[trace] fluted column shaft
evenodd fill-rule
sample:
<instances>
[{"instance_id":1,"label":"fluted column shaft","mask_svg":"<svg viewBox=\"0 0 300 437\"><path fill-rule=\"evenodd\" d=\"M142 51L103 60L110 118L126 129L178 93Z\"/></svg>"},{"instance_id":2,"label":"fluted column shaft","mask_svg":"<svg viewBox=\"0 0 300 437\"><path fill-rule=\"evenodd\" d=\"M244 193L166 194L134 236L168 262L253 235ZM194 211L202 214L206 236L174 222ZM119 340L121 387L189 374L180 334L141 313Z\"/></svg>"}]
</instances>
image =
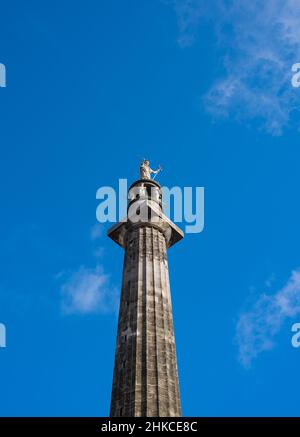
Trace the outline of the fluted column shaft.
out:
<instances>
[{"instance_id":1,"label":"fluted column shaft","mask_svg":"<svg viewBox=\"0 0 300 437\"><path fill-rule=\"evenodd\" d=\"M174 335L166 245L165 236L159 228L149 224L145 224L137 226L133 226L127 231L125 249L123 276L119 316L112 396L110 416L144 416L149 417L180 416L181 412L177 366Z\"/></svg>"}]
</instances>

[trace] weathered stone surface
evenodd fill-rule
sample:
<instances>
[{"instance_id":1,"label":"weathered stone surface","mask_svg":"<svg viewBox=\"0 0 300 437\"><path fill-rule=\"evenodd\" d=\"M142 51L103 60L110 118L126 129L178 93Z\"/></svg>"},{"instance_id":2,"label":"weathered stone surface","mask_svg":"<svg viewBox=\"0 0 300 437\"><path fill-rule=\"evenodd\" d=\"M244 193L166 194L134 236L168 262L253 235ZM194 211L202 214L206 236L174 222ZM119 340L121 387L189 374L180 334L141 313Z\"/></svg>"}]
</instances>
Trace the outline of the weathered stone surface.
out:
<instances>
[{"instance_id":1,"label":"weathered stone surface","mask_svg":"<svg viewBox=\"0 0 300 437\"><path fill-rule=\"evenodd\" d=\"M181 416L181 411L172 312L168 267L166 234L163 226L150 221L145 223L127 223L125 234L123 230L125 252L116 349L110 416ZM141 185L141 180L136 183Z\"/></svg>"}]
</instances>

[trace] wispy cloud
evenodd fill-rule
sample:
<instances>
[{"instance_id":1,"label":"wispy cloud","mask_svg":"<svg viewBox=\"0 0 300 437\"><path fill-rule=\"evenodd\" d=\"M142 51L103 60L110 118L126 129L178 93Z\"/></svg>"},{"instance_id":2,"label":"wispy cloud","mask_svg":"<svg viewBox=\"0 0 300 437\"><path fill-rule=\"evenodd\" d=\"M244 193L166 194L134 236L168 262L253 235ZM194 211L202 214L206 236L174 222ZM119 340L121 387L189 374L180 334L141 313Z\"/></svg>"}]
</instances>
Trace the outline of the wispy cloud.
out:
<instances>
[{"instance_id":1,"label":"wispy cloud","mask_svg":"<svg viewBox=\"0 0 300 437\"><path fill-rule=\"evenodd\" d=\"M96 240L100 238L103 234L104 230L103 224L96 223L96 224L91 227L90 232L90 236L91 240Z\"/></svg>"},{"instance_id":2,"label":"wispy cloud","mask_svg":"<svg viewBox=\"0 0 300 437\"><path fill-rule=\"evenodd\" d=\"M104 254L104 248L102 247L98 247L93 251L93 255L97 258L102 258Z\"/></svg>"},{"instance_id":3,"label":"wispy cloud","mask_svg":"<svg viewBox=\"0 0 300 437\"><path fill-rule=\"evenodd\" d=\"M291 67L293 63L300 62L300 4L298 0L271 0L265 1L229 0L172 0L177 16L180 35L178 40L181 47L185 47L193 43L197 36L197 29L205 19L211 23L214 30L223 66L222 76L215 81L203 99L206 109L214 117L228 117L244 122L254 121L261 128L273 135L281 135L284 129L292 124L292 115L294 110L298 110L300 106L300 91L291 87Z\"/></svg>"},{"instance_id":4,"label":"wispy cloud","mask_svg":"<svg viewBox=\"0 0 300 437\"><path fill-rule=\"evenodd\" d=\"M178 41L179 46L183 48L187 47L191 45L195 42L196 38L199 21L209 13L210 5L214 1L208 2L201 0L172 0L168 3L172 3L175 9L178 21L179 34Z\"/></svg>"},{"instance_id":5,"label":"wispy cloud","mask_svg":"<svg viewBox=\"0 0 300 437\"><path fill-rule=\"evenodd\" d=\"M241 314L237 323L236 330L236 339L239 350L239 360L244 367L249 368L254 358L262 352L272 349L275 344L275 337L286 320L294 317L300 314L300 268L291 273L291 275L286 284L274 294L261 294L250 310Z\"/></svg>"},{"instance_id":6,"label":"wispy cloud","mask_svg":"<svg viewBox=\"0 0 300 437\"><path fill-rule=\"evenodd\" d=\"M99 241L103 235L104 229L103 225L97 223L90 228L90 238L97 246L92 252L95 257L98 258L97 265L94 267L80 266L76 271L62 271L55 275L55 279L60 282L61 309L64 314L84 314L113 311L117 308L117 290L110 280L110 275L106 273L103 267L99 262L99 258L103 256L104 250L103 246L99 246Z\"/></svg>"},{"instance_id":7,"label":"wispy cloud","mask_svg":"<svg viewBox=\"0 0 300 437\"><path fill-rule=\"evenodd\" d=\"M90 232L90 239L97 244L97 246L93 251L93 255L98 259L103 257L105 251L103 246L99 245L99 239L103 236L104 232L104 225L99 223L97 223L91 227Z\"/></svg>"},{"instance_id":8,"label":"wispy cloud","mask_svg":"<svg viewBox=\"0 0 300 437\"><path fill-rule=\"evenodd\" d=\"M116 289L111 285L109 275L105 274L101 266L97 266L94 268L89 268L82 266L76 271L68 274L64 273L61 275L62 283L60 289L62 301L62 310L64 314L85 314L99 312L105 312L110 311L116 308Z\"/></svg>"}]
</instances>

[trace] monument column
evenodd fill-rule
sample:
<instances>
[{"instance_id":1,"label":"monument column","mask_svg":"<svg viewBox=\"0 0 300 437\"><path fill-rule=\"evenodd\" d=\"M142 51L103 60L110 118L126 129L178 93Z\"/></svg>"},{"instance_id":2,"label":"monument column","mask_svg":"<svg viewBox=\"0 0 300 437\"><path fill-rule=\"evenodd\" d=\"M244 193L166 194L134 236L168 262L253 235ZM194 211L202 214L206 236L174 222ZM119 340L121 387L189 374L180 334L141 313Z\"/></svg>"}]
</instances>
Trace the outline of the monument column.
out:
<instances>
[{"instance_id":1,"label":"monument column","mask_svg":"<svg viewBox=\"0 0 300 437\"><path fill-rule=\"evenodd\" d=\"M141 168L141 179L132 184L128 193L128 210L127 221L119 223L108 231L108 236L125 249L122 286L119 315L110 416L135 416L156 417L181 416L181 410L174 333L168 268L167 249L183 237L183 232L162 213L162 195L160 185L150 178L150 173L144 173ZM151 170L148 163L146 170Z\"/></svg>"}]
</instances>

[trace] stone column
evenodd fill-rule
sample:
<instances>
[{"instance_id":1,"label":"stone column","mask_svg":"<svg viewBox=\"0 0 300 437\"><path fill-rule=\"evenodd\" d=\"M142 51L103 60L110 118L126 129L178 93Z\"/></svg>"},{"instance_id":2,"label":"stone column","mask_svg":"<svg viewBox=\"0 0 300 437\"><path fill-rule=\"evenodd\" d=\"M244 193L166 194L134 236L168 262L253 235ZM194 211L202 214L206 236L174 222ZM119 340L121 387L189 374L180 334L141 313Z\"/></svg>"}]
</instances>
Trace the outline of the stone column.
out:
<instances>
[{"instance_id":1,"label":"stone column","mask_svg":"<svg viewBox=\"0 0 300 437\"><path fill-rule=\"evenodd\" d=\"M181 412L172 312L167 254L167 248L183 236L174 233L181 231L161 214L158 221L153 222L150 220L145 223L127 223L120 224L109 231L109 235L125 249L122 288L121 294L112 393L110 416L143 416L147 417L180 416ZM151 204L147 203L146 207L151 209Z\"/></svg>"}]
</instances>

